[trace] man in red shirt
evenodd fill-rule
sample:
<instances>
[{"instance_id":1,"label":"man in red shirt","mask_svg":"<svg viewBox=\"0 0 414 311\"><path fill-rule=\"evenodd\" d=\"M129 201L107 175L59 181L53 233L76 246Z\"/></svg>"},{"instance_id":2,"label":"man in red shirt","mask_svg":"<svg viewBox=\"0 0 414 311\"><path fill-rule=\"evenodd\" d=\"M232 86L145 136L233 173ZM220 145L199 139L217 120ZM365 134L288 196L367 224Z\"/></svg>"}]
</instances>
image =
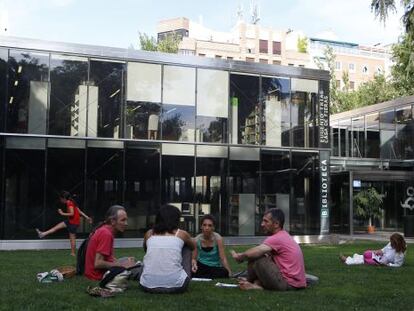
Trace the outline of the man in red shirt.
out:
<instances>
[{"instance_id":1,"label":"man in red shirt","mask_svg":"<svg viewBox=\"0 0 414 311\"><path fill-rule=\"evenodd\" d=\"M264 240L264 242L258 246L249 249L242 253L237 253L232 250L232 255L235 260L240 263L248 259L248 278L239 280L240 288L246 290L253 289L286 290L304 288L306 287L306 281L303 255L299 246L289 234L283 229L284 221L284 214L281 209L273 208L266 211L262 219L261 225L264 232L270 236Z\"/></svg>"},{"instance_id":2,"label":"man in red shirt","mask_svg":"<svg viewBox=\"0 0 414 311\"><path fill-rule=\"evenodd\" d=\"M115 234L124 232L127 227L127 214L123 206L115 205L109 208L106 214L105 223L93 233L89 241L86 252L85 265L85 276L92 280L101 280L105 272L112 267L123 267L127 268L132 267L135 263L134 258L130 257L126 260L119 261L114 258L113 249L114 238Z\"/></svg>"}]
</instances>

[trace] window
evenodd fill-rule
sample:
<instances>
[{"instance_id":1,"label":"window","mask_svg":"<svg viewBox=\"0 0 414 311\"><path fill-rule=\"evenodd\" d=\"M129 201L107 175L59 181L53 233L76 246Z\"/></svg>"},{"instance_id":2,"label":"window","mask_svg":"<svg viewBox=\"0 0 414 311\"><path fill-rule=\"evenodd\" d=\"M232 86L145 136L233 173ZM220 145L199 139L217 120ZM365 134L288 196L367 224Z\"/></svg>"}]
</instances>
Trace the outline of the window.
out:
<instances>
[{"instance_id":1,"label":"window","mask_svg":"<svg viewBox=\"0 0 414 311\"><path fill-rule=\"evenodd\" d=\"M253 62L256 60L254 58L246 57L246 62Z\"/></svg>"},{"instance_id":2,"label":"window","mask_svg":"<svg viewBox=\"0 0 414 311\"><path fill-rule=\"evenodd\" d=\"M288 66L294 66L294 64L292 63L288 63Z\"/></svg>"},{"instance_id":3,"label":"window","mask_svg":"<svg viewBox=\"0 0 414 311\"><path fill-rule=\"evenodd\" d=\"M215 58L221 59L223 57L220 55L215 55Z\"/></svg>"},{"instance_id":4,"label":"window","mask_svg":"<svg viewBox=\"0 0 414 311\"><path fill-rule=\"evenodd\" d=\"M198 56L203 57L207 56L205 55L207 54L199 53Z\"/></svg>"},{"instance_id":5,"label":"window","mask_svg":"<svg viewBox=\"0 0 414 311\"><path fill-rule=\"evenodd\" d=\"M272 50L274 55L281 55L281 42L275 41L273 41L272 44Z\"/></svg>"},{"instance_id":6,"label":"window","mask_svg":"<svg viewBox=\"0 0 414 311\"><path fill-rule=\"evenodd\" d=\"M306 66L302 64L298 65L298 67L300 67L304 68Z\"/></svg>"},{"instance_id":7,"label":"window","mask_svg":"<svg viewBox=\"0 0 414 311\"><path fill-rule=\"evenodd\" d=\"M342 66L341 62L337 61L335 63L335 70L341 70L342 67L341 64Z\"/></svg>"},{"instance_id":8,"label":"window","mask_svg":"<svg viewBox=\"0 0 414 311\"><path fill-rule=\"evenodd\" d=\"M362 73L367 74L368 74L368 66L364 65L362 68Z\"/></svg>"},{"instance_id":9,"label":"window","mask_svg":"<svg viewBox=\"0 0 414 311\"><path fill-rule=\"evenodd\" d=\"M376 73L379 75L383 74L383 70L381 66L378 66L376 70Z\"/></svg>"},{"instance_id":10,"label":"window","mask_svg":"<svg viewBox=\"0 0 414 311\"><path fill-rule=\"evenodd\" d=\"M354 72L355 70L355 64L353 63L349 63L348 66L348 68L350 72Z\"/></svg>"},{"instance_id":11,"label":"window","mask_svg":"<svg viewBox=\"0 0 414 311\"><path fill-rule=\"evenodd\" d=\"M233 57L229 57L228 55L227 60L233 60Z\"/></svg>"},{"instance_id":12,"label":"window","mask_svg":"<svg viewBox=\"0 0 414 311\"><path fill-rule=\"evenodd\" d=\"M268 62L268 60L266 59L259 59L259 62L262 63L267 64Z\"/></svg>"},{"instance_id":13,"label":"window","mask_svg":"<svg viewBox=\"0 0 414 311\"><path fill-rule=\"evenodd\" d=\"M281 61L275 60L273 62L274 65L281 65Z\"/></svg>"},{"instance_id":14,"label":"window","mask_svg":"<svg viewBox=\"0 0 414 311\"><path fill-rule=\"evenodd\" d=\"M341 85L341 80L336 80L336 84L339 89Z\"/></svg>"},{"instance_id":15,"label":"window","mask_svg":"<svg viewBox=\"0 0 414 311\"><path fill-rule=\"evenodd\" d=\"M266 53L267 55L268 51L268 41L266 40L259 40L259 52L262 53Z\"/></svg>"},{"instance_id":16,"label":"window","mask_svg":"<svg viewBox=\"0 0 414 311\"><path fill-rule=\"evenodd\" d=\"M349 85L351 90L354 90L355 88L355 82L354 81L350 81L350 84Z\"/></svg>"}]
</instances>

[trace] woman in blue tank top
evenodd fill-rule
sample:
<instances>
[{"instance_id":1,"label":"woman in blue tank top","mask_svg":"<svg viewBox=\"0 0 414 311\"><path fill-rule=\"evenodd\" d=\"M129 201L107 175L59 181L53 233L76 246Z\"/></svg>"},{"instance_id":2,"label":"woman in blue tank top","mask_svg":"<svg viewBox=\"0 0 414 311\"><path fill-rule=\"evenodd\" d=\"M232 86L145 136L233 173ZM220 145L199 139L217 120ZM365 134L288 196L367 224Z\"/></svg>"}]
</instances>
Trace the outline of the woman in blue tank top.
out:
<instances>
[{"instance_id":1,"label":"woman in blue tank top","mask_svg":"<svg viewBox=\"0 0 414 311\"><path fill-rule=\"evenodd\" d=\"M212 215L205 215L201 220L201 229L202 233L195 238L197 247L193 252L192 267L193 277L206 278L228 278L231 272L225 253L223 239L218 233L214 232L214 226L215 220Z\"/></svg>"}]
</instances>

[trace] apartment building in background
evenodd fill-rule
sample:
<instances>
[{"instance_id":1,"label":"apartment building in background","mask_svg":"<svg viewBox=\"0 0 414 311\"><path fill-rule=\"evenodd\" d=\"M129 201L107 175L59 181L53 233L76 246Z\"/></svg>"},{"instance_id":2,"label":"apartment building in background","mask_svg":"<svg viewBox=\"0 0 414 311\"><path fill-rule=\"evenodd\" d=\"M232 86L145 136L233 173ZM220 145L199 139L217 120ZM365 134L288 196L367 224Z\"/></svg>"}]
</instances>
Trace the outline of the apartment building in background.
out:
<instances>
[{"instance_id":1,"label":"apartment building in background","mask_svg":"<svg viewBox=\"0 0 414 311\"><path fill-rule=\"evenodd\" d=\"M238 20L235 26L228 32L221 32L210 29L185 17L180 17L160 21L157 26L157 36L159 40L172 33L178 34L182 39L179 48L180 54L241 61L310 68L318 68L316 58L324 62L324 52L327 45L331 46L336 56L336 79L340 88L344 88L343 76L346 71L349 76L349 90L357 89L360 84L372 80L376 74L381 73L387 74L391 65L389 48L376 46L362 46L358 44L339 41L330 33L324 34L322 38L309 38L303 31L280 29L276 29L246 22L242 19ZM306 51L300 51L298 44L299 39L305 39L307 43Z\"/></svg>"}]
</instances>

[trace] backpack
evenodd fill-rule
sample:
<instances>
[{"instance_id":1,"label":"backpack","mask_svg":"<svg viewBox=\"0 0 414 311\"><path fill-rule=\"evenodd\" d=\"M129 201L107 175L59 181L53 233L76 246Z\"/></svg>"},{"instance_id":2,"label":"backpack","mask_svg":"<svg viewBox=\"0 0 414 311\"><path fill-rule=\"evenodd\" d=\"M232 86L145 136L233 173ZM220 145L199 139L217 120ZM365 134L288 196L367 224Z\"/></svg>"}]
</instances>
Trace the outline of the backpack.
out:
<instances>
[{"instance_id":1,"label":"backpack","mask_svg":"<svg viewBox=\"0 0 414 311\"><path fill-rule=\"evenodd\" d=\"M86 255L88 244L90 240L90 239L97 229L104 225L104 223L97 225L94 229L93 229L89 235L81 244L78 250L76 258L76 274L79 275L83 275L85 271L85 267Z\"/></svg>"}]
</instances>

